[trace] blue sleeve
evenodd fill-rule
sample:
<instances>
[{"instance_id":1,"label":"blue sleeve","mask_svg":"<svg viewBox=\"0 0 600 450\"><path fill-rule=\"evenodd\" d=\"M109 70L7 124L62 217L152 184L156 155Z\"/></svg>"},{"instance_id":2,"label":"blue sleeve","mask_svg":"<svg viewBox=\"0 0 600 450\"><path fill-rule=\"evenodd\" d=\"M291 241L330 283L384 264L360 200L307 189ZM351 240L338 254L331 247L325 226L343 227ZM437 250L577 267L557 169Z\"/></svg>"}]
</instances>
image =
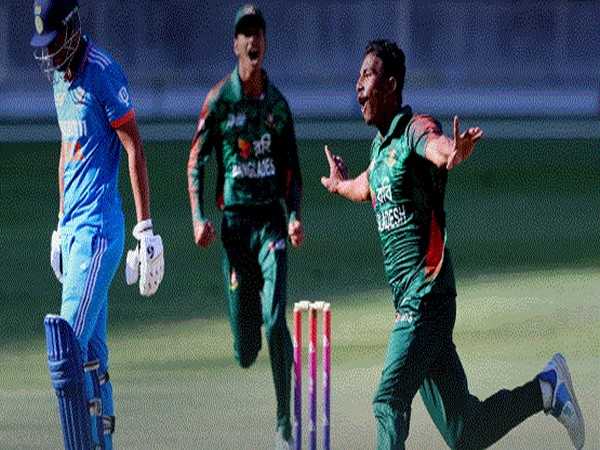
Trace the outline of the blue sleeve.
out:
<instances>
[{"instance_id":1,"label":"blue sleeve","mask_svg":"<svg viewBox=\"0 0 600 450\"><path fill-rule=\"evenodd\" d=\"M127 80L120 66L113 61L106 69L99 72L97 80L98 98L109 122L113 128L117 128L128 121L133 117L134 112L129 93Z\"/></svg>"}]
</instances>

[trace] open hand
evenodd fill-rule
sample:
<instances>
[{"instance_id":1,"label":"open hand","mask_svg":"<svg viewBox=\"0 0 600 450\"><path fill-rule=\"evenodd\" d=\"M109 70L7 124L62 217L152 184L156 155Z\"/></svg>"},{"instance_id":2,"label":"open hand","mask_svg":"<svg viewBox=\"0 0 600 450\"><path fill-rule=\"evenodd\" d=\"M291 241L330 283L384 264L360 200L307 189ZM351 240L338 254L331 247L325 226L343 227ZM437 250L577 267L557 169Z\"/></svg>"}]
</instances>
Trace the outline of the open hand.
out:
<instances>
[{"instance_id":1,"label":"open hand","mask_svg":"<svg viewBox=\"0 0 600 450\"><path fill-rule=\"evenodd\" d=\"M459 128L459 120L457 116L454 116L453 125L453 136L454 142L453 151L449 157L446 165L446 169L449 170L468 158L474 150L475 144L483 137L483 131L478 127L470 128L461 134Z\"/></svg>"},{"instance_id":2,"label":"open hand","mask_svg":"<svg viewBox=\"0 0 600 450\"><path fill-rule=\"evenodd\" d=\"M194 221L194 237L195 243L198 247L205 248L211 245L215 241L216 237L216 233L213 225L211 221L209 220L204 222Z\"/></svg>"},{"instance_id":3,"label":"open hand","mask_svg":"<svg viewBox=\"0 0 600 450\"><path fill-rule=\"evenodd\" d=\"M321 177L321 183L329 192L336 193L339 182L348 179L348 170L346 165L342 158L332 153L326 144L324 150L329 166L329 171L330 169L329 177Z\"/></svg>"}]
</instances>

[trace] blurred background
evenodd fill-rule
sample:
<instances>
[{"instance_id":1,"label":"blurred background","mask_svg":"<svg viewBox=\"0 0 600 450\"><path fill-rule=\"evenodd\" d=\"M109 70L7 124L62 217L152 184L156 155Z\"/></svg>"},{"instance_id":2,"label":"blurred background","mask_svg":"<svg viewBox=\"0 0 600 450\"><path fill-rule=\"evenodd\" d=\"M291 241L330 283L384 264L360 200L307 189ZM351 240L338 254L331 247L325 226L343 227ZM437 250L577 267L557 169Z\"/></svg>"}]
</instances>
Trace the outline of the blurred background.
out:
<instances>
[{"instance_id":1,"label":"blurred background","mask_svg":"<svg viewBox=\"0 0 600 450\"><path fill-rule=\"evenodd\" d=\"M407 75L404 98L417 109L440 115L519 116L555 118L561 116L597 117L599 112L600 36L600 2L592 0L550 0L392 1L349 1L315 0L299 1L265 0L258 4L266 17L268 45L266 67L270 76L287 96L297 117L357 118L359 113L354 97L354 85L365 45L371 39L383 37L397 41L407 54ZM240 1L116 0L93 1L81 0L82 28L100 45L110 51L126 69L141 118L195 118L207 90L233 68L233 19ZM35 121L52 116L53 106L47 82L36 69L29 43L33 28L29 3L22 0L2 0L0 12L0 119L27 119Z\"/></svg>"},{"instance_id":2,"label":"blurred background","mask_svg":"<svg viewBox=\"0 0 600 450\"><path fill-rule=\"evenodd\" d=\"M304 186L304 222L308 238L301 249L289 251L288 311L297 300L325 300L333 304L332 449L373 449L375 432L370 403L379 376L394 315L384 276L375 220L369 204L354 205L326 193L318 180L327 170L322 148L325 143L344 157L353 175L368 166L370 140L376 132L362 122L355 98L354 87L366 42L379 36L396 40L408 56L404 100L417 111L437 115L448 132L452 114L461 115L463 127L480 125L487 135L469 161L450 173L446 198L448 240L457 277L457 322L454 336L473 392L483 399L502 387L514 387L533 377L555 350L566 354L588 426L587 449L600 450L600 268L600 0L349 1L258 1L267 21L267 73L288 99L295 117ZM153 222L165 243L166 275L158 293L150 299L141 298L135 288L126 286L121 266L110 291L110 347L117 412L116 447L128 449L267 449L272 447L274 397L266 348L250 370L238 369L233 359L222 281L220 243L201 251L193 245L185 167L199 109L209 88L233 70L233 19L241 1L80 0L83 29L125 67L138 116L149 167ZM49 266L50 233L56 227L58 200L56 177L59 138L50 86L34 62L29 42L33 29L31 0L0 0L0 352L0 450L60 449L61 443L55 399L48 379L42 321L46 313L60 311L60 287ZM555 420L539 414L491 448L495 450L563 450L571 447L566 433ZM442 450L446 448L418 399L414 403L408 449ZM120 183L127 223L127 248L135 245L129 231L135 225L127 166L122 160ZM214 206L215 165L210 163L206 193L209 216L218 224L221 216Z\"/></svg>"}]
</instances>

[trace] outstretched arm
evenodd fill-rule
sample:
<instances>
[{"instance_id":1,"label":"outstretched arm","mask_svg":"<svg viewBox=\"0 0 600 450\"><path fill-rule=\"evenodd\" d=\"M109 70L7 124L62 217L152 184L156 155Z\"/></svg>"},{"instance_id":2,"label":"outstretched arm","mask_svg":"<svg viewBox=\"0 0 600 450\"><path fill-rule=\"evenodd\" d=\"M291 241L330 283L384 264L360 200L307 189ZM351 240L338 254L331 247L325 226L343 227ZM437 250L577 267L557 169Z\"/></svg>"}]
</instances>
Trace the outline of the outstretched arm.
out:
<instances>
[{"instance_id":1,"label":"outstretched arm","mask_svg":"<svg viewBox=\"0 0 600 450\"><path fill-rule=\"evenodd\" d=\"M325 146L325 154L327 158L330 172L328 177L322 177L321 181L323 185L329 192L334 193L355 202L361 202L370 200L370 193L368 177L368 170L364 171L360 175L353 179L349 179L347 168L343 160L339 156L332 154L328 147L329 146Z\"/></svg>"},{"instance_id":2,"label":"outstretched arm","mask_svg":"<svg viewBox=\"0 0 600 450\"><path fill-rule=\"evenodd\" d=\"M459 118L455 116L453 122L453 138L444 135L440 132L433 131L428 134L425 149L425 157L439 168L443 168L450 170L463 161L469 158L475 147L476 143L480 140L483 135L483 131L478 127L470 128L466 131L460 134L459 125Z\"/></svg>"}]
</instances>

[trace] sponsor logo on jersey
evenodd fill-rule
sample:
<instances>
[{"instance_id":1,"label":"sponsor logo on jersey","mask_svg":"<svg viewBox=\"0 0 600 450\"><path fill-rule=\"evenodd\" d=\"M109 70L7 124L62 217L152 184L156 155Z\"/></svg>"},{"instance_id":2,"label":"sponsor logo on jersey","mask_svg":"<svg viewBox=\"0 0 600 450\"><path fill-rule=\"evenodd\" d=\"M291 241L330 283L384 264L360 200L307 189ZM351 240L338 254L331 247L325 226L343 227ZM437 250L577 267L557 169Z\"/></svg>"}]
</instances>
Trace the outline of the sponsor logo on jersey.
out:
<instances>
[{"instance_id":1,"label":"sponsor logo on jersey","mask_svg":"<svg viewBox=\"0 0 600 450\"><path fill-rule=\"evenodd\" d=\"M79 137L87 136L87 125L85 120L81 121L77 120L63 120L59 122L59 126L62 135L62 139L66 141L76 141Z\"/></svg>"},{"instance_id":2,"label":"sponsor logo on jersey","mask_svg":"<svg viewBox=\"0 0 600 450\"><path fill-rule=\"evenodd\" d=\"M267 158L257 161L242 162L234 165L232 171L232 178L251 178L253 179L270 177L275 176L276 172L274 162L272 158Z\"/></svg>"},{"instance_id":3,"label":"sponsor logo on jersey","mask_svg":"<svg viewBox=\"0 0 600 450\"><path fill-rule=\"evenodd\" d=\"M261 156L265 154L270 153L271 141L271 137L270 133L264 133L260 139L252 143L254 150L255 156Z\"/></svg>"},{"instance_id":4,"label":"sponsor logo on jersey","mask_svg":"<svg viewBox=\"0 0 600 450\"><path fill-rule=\"evenodd\" d=\"M391 185L390 181L388 177L383 177L382 182L378 188L376 188L376 193L375 197L376 199L376 203L380 205L392 200L392 192Z\"/></svg>"},{"instance_id":5,"label":"sponsor logo on jersey","mask_svg":"<svg viewBox=\"0 0 600 450\"><path fill-rule=\"evenodd\" d=\"M228 114L228 119L226 125L226 129L230 129L236 127L243 127L246 121L246 117L245 113L241 112L241 113L234 114L232 113Z\"/></svg>"}]
</instances>

